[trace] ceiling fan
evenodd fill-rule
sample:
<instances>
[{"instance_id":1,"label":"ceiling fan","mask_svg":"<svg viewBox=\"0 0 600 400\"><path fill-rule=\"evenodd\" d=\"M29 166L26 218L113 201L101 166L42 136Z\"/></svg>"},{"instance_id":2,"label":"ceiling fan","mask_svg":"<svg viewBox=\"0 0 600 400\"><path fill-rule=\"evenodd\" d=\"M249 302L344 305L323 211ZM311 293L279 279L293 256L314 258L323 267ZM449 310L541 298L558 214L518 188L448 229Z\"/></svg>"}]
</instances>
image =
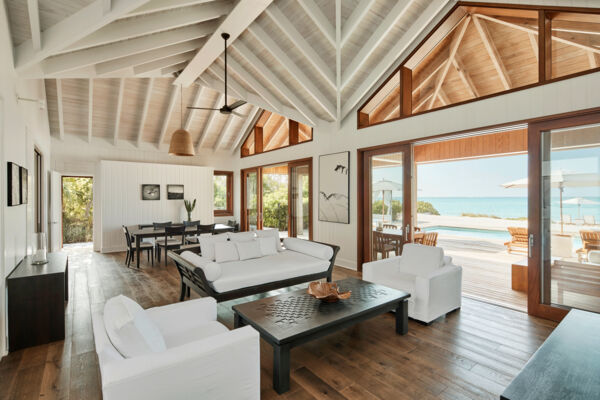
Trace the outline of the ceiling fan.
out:
<instances>
[{"instance_id":1,"label":"ceiling fan","mask_svg":"<svg viewBox=\"0 0 600 400\"><path fill-rule=\"evenodd\" d=\"M227 103L227 41L231 36L227 33L222 33L221 36L224 40L224 44L225 48L224 52L225 70L224 82L225 84L225 103L222 107L217 109L213 108L195 107L188 106L187 109L209 110L218 111L223 114L231 114L235 115L239 117L245 117L245 116L235 111L233 111L247 103L243 100L239 100L229 105Z\"/></svg>"}]
</instances>

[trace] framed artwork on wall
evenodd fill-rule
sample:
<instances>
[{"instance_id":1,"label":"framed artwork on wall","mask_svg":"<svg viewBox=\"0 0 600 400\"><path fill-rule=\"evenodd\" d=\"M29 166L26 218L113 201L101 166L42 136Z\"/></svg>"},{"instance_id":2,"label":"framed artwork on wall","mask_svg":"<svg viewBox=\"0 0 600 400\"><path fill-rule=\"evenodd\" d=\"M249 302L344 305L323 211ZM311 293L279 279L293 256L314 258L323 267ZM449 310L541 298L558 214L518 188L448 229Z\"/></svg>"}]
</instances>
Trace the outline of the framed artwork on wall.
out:
<instances>
[{"instance_id":1,"label":"framed artwork on wall","mask_svg":"<svg viewBox=\"0 0 600 400\"><path fill-rule=\"evenodd\" d=\"M184 199L184 185L167 185L167 199L170 200L179 200Z\"/></svg>"},{"instance_id":2,"label":"framed artwork on wall","mask_svg":"<svg viewBox=\"0 0 600 400\"><path fill-rule=\"evenodd\" d=\"M20 172L20 204L27 204L28 202L28 171L25 167L21 167L19 168Z\"/></svg>"},{"instance_id":3,"label":"framed artwork on wall","mask_svg":"<svg viewBox=\"0 0 600 400\"><path fill-rule=\"evenodd\" d=\"M349 167L349 162L350 152L342 152L319 156L319 221L350 224L349 191L350 182Z\"/></svg>"},{"instance_id":4,"label":"framed artwork on wall","mask_svg":"<svg viewBox=\"0 0 600 400\"><path fill-rule=\"evenodd\" d=\"M142 184L141 191L142 196L142 200L160 200L160 185L156 184Z\"/></svg>"},{"instance_id":5,"label":"framed artwork on wall","mask_svg":"<svg viewBox=\"0 0 600 400\"><path fill-rule=\"evenodd\" d=\"M11 162L7 162L7 206L15 206L21 204L20 187L20 167L16 164Z\"/></svg>"}]
</instances>

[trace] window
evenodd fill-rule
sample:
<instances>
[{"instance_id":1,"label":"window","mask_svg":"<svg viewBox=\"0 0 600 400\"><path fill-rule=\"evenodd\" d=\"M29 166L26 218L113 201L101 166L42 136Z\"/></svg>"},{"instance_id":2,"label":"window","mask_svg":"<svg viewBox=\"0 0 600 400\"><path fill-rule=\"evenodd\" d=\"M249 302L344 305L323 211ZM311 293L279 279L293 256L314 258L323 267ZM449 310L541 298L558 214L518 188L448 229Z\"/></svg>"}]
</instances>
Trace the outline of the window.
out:
<instances>
[{"instance_id":1,"label":"window","mask_svg":"<svg viewBox=\"0 0 600 400\"><path fill-rule=\"evenodd\" d=\"M578 74L600 70L600 10L594 9L584 13L556 7L549 9L527 6L480 5L467 2L461 2L453 9L358 111L358 127L360 128L484 98L549 82Z\"/></svg>"},{"instance_id":2,"label":"window","mask_svg":"<svg viewBox=\"0 0 600 400\"><path fill-rule=\"evenodd\" d=\"M43 161L41 153L36 149L34 149L34 225L35 233L43 232L43 225L42 221L43 217L43 184L42 180L43 174Z\"/></svg>"},{"instance_id":3,"label":"window","mask_svg":"<svg viewBox=\"0 0 600 400\"><path fill-rule=\"evenodd\" d=\"M233 216L233 172L229 171L215 171L213 176L214 196L214 216Z\"/></svg>"},{"instance_id":4,"label":"window","mask_svg":"<svg viewBox=\"0 0 600 400\"><path fill-rule=\"evenodd\" d=\"M248 156L278 149L306 142L311 141L313 133L311 127L296 121L291 120L283 116L264 110L247 138L241 148L241 157Z\"/></svg>"}]
</instances>

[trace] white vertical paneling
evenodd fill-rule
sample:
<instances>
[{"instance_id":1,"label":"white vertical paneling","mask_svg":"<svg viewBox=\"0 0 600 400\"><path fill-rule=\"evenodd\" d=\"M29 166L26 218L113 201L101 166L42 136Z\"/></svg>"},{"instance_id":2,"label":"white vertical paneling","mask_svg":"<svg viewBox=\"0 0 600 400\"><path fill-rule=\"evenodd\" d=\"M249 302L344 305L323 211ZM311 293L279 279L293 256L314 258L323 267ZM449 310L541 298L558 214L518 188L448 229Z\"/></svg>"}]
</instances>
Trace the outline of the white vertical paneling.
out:
<instances>
[{"instance_id":1,"label":"white vertical paneling","mask_svg":"<svg viewBox=\"0 0 600 400\"><path fill-rule=\"evenodd\" d=\"M184 193L185 199L197 199L197 205L192 215L193 219L199 219L204 223L212 223L214 219L213 214L213 187L212 183L213 167L208 167L111 161L100 161L100 197L102 211L100 220L102 241L101 246L101 252L123 251L126 247L121 225L130 226L140 224L165 221L181 222L185 214L183 200L167 200L166 189L167 184L179 184L184 185ZM161 198L157 201L141 201L141 184L159 184L161 188Z\"/></svg>"}]
</instances>

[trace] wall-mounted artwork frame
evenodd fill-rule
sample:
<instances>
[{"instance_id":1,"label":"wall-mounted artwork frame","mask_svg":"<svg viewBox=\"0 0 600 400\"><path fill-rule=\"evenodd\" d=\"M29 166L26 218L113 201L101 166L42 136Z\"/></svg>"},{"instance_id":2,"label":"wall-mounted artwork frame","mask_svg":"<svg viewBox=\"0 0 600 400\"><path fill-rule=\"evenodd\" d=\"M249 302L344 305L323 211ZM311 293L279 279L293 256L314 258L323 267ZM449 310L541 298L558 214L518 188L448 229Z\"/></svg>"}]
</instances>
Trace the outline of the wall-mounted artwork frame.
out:
<instances>
[{"instance_id":1,"label":"wall-mounted artwork frame","mask_svg":"<svg viewBox=\"0 0 600 400\"><path fill-rule=\"evenodd\" d=\"M142 200L146 200L155 201L160 200L160 185L158 184L142 184L141 187L141 194Z\"/></svg>"},{"instance_id":2,"label":"wall-mounted artwork frame","mask_svg":"<svg viewBox=\"0 0 600 400\"><path fill-rule=\"evenodd\" d=\"M184 198L184 185L175 185L169 184L171 185L167 185L167 199L170 200L183 200Z\"/></svg>"},{"instance_id":3,"label":"wall-mounted artwork frame","mask_svg":"<svg viewBox=\"0 0 600 400\"><path fill-rule=\"evenodd\" d=\"M27 204L28 202L28 171L27 169L23 167L19 167L20 183L20 204Z\"/></svg>"},{"instance_id":4,"label":"wall-mounted artwork frame","mask_svg":"<svg viewBox=\"0 0 600 400\"><path fill-rule=\"evenodd\" d=\"M11 162L7 162L7 206L16 206L21 204L20 187L20 167L16 164Z\"/></svg>"},{"instance_id":5,"label":"wall-mounted artwork frame","mask_svg":"<svg viewBox=\"0 0 600 400\"><path fill-rule=\"evenodd\" d=\"M350 151L341 152L324 155L319 156L319 221L347 224L350 223L349 191L350 189Z\"/></svg>"}]
</instances>

